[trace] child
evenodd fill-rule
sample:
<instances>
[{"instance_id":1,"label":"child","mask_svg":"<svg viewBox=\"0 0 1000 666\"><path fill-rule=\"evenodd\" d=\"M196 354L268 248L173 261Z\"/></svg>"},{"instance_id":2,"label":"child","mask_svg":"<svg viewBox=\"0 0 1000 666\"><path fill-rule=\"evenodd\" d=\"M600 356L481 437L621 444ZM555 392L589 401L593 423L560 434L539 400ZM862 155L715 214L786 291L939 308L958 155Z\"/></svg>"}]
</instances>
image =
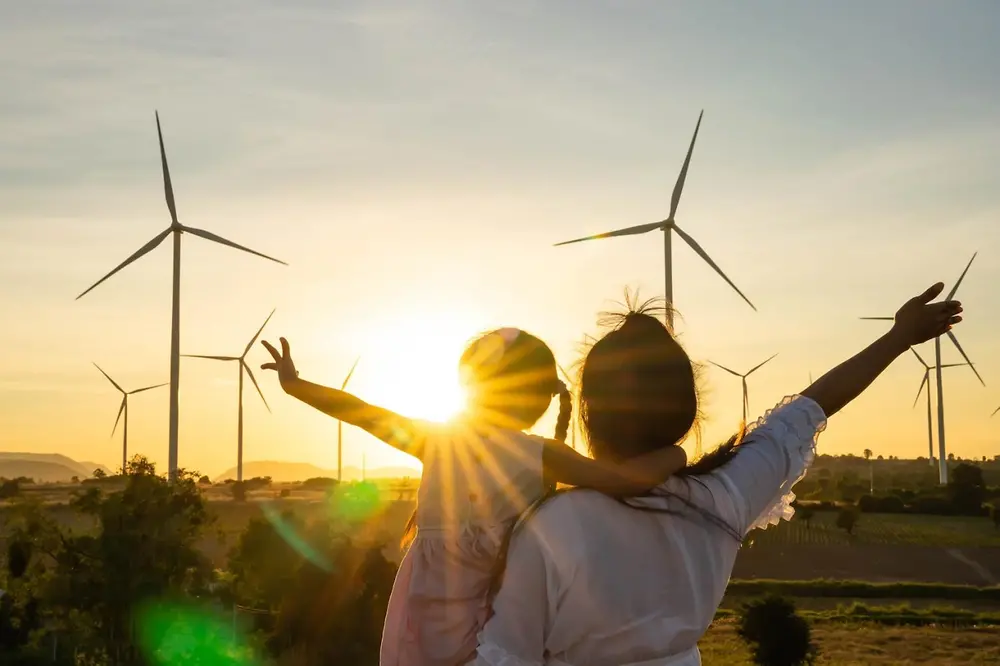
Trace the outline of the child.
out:
<instances>
[{"instance_id":1,"label":"child","mask_svg":"<svg viewBox=\"0 0 1000 666\"><path fill-rule=\"evenodd\" d=\"M401 563L389 602L380 655L381 666L456 666L470 661L476 653L478 632L485 622L491 574L504 537L518 516L556 482L587 487L614 495L637 495L655 487L687 463L683 448L675 446L615 464L587 459L562 442L524 434L543 416L555 394L561 398L556 438L564 441L570 420L571 396L558 377L554 355L540 339L519 329L507 328L490 332L473 341L460 357L459 369L468 397L466 412L449 425L417 421L367 403L348 393L299 380L285 338L281 338L281 354L268 342L262 342L275 360L261 368L277 370L283 391L340 420L356 426L424 463L415 516L416 534Z\"/></svg>"}]
</instances>

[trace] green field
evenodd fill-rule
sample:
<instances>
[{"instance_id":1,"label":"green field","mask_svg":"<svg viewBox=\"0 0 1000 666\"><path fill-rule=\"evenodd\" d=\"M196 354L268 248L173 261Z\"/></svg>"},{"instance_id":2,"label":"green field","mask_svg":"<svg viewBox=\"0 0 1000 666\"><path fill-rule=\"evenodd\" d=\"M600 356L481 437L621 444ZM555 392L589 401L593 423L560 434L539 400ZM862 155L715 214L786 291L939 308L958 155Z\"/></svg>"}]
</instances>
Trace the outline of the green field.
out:
<instances>
[{"instance_id":1,"label":"green field","mask_svg":"<svg viewBox=\"0 0 1000 666\"><path fill-rule=\"evenodd\" d=\"M817 512L807 526L806 522L798 518L761 530L755 530L747 539L752 545L769 546L855 544L942 546L960 547L1000 547L1000 533L989 519L957 516L938 516L899 514L860 514L852 536L835 526L836 512Z\"/></svg>"}]
</instances>

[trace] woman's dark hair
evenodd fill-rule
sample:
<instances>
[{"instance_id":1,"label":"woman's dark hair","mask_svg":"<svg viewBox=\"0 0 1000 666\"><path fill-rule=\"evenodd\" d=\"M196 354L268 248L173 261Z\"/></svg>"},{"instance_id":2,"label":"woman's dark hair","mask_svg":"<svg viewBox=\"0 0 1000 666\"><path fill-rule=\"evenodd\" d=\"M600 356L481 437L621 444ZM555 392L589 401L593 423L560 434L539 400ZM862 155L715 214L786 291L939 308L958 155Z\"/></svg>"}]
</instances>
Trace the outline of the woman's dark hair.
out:
<instances>
[{"instance_id":1,"label":"woman's dark hair","mask_svg":"<svg viewBox=\"0 0 1000 666\"><path fill-rule=\"evenodd\" d=\"M558 379L557 366L553 352L542 340L520 329L504 328L486 333L471 341L460 358L459 367L463 382L470 394L469 401L480 417L495 425L513 429L529 429L544 415L554 394L559 396L559 410L554 436L556 440L565 442L572 415L572 396L564 383ZM416 536L416 510L405 525L401 545L405 550Z\"/></svg>"},{"instance_id":2,"label":"woman's dark hair","mask_svg":"<svg viewBox=\"0 0 1000 666\"><path fill-rule=\"evenodd\" d=\"M585 357L580 375L580 415L591 454L613 460L624 460L670 446L677 446L694 428L696 436L700 436L697 427L700 415L696 380L697 369L667 326L654 315L666 312L668 306L659 306L652 300L638 305L627 292L625 314L603 313L600 322L612 329L593 344ZM646 495L672 498L682 503L687 511L633 504L624 498L618 501L636 510L681 515L697 514L738 541L743 537L723 519L680 494L658 488ZM700 477L728 463L737 452L744 428L725 443L691 463L677 474L694 483L701 483ZM506 535L495 565L489 591L490 604L502 581L510 541L514 533L551 498L563 490L553 489L527 509Z\"/></svg>"}]
</instances>

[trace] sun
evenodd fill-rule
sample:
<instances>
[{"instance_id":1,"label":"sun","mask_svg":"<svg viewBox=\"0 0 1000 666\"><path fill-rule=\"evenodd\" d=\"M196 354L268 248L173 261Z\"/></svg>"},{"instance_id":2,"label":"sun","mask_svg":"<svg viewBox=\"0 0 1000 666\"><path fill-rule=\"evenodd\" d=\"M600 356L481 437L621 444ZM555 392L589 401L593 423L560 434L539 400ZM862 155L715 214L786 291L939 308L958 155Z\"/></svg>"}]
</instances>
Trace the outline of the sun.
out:
<instances>
[{"instance_id":1,"label":"sun","mask_svg":"<svg viewBox=\"0 0 1000 666\"><path fill-rule=\"evenodd\" d=\"M465 395L459 384L458 360L466 344L479 330L466 320L451 316L425 314L419 319L407 319L401 324L399 320L378 322L367 337L365 346L368 350L363 359L365 370L362 375L359 367L357 391L363 399L409 417L445 422L460 413L465 405Z\"/></svg>"}]
</instances>

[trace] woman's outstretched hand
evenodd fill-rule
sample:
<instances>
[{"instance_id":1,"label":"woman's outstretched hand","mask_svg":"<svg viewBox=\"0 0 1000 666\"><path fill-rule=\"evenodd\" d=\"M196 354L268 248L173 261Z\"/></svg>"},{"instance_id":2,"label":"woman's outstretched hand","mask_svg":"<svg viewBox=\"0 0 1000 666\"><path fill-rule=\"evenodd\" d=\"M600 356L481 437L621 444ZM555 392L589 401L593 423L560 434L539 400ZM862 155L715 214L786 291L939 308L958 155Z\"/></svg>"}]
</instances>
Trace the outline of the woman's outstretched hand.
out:
<instances>
[{"instance_id":1,"label":"woman's outstretched hand","mask_svg":"<svg viewBox=\"0 0 1000 666\"><path fill-rule=\"evenodd\" d=\"M963 310L960 301L929 302L941 293L944 287L943 283L937 283L921 294L910 299L896 312L891 333L907 346L912 346L940 336L950 330L952 326L962 321L960 314Z\"/></svg>"},{"instance_id":2,"label":"woman's outstretched hand","mask_svg":"<svg viewBox=\"0 0 1000 666\"><path fill-rule=\"evenodd\" d=\"M267 350L273 358L273 362L261 364L261 369L272 370L277 371L279 380L283 386L299 377L290 353L289 344L285 338L281 336L280 340L281 350L280 354L268 341L262 341L262 344Z\"/></svg>"}]
</instances>

